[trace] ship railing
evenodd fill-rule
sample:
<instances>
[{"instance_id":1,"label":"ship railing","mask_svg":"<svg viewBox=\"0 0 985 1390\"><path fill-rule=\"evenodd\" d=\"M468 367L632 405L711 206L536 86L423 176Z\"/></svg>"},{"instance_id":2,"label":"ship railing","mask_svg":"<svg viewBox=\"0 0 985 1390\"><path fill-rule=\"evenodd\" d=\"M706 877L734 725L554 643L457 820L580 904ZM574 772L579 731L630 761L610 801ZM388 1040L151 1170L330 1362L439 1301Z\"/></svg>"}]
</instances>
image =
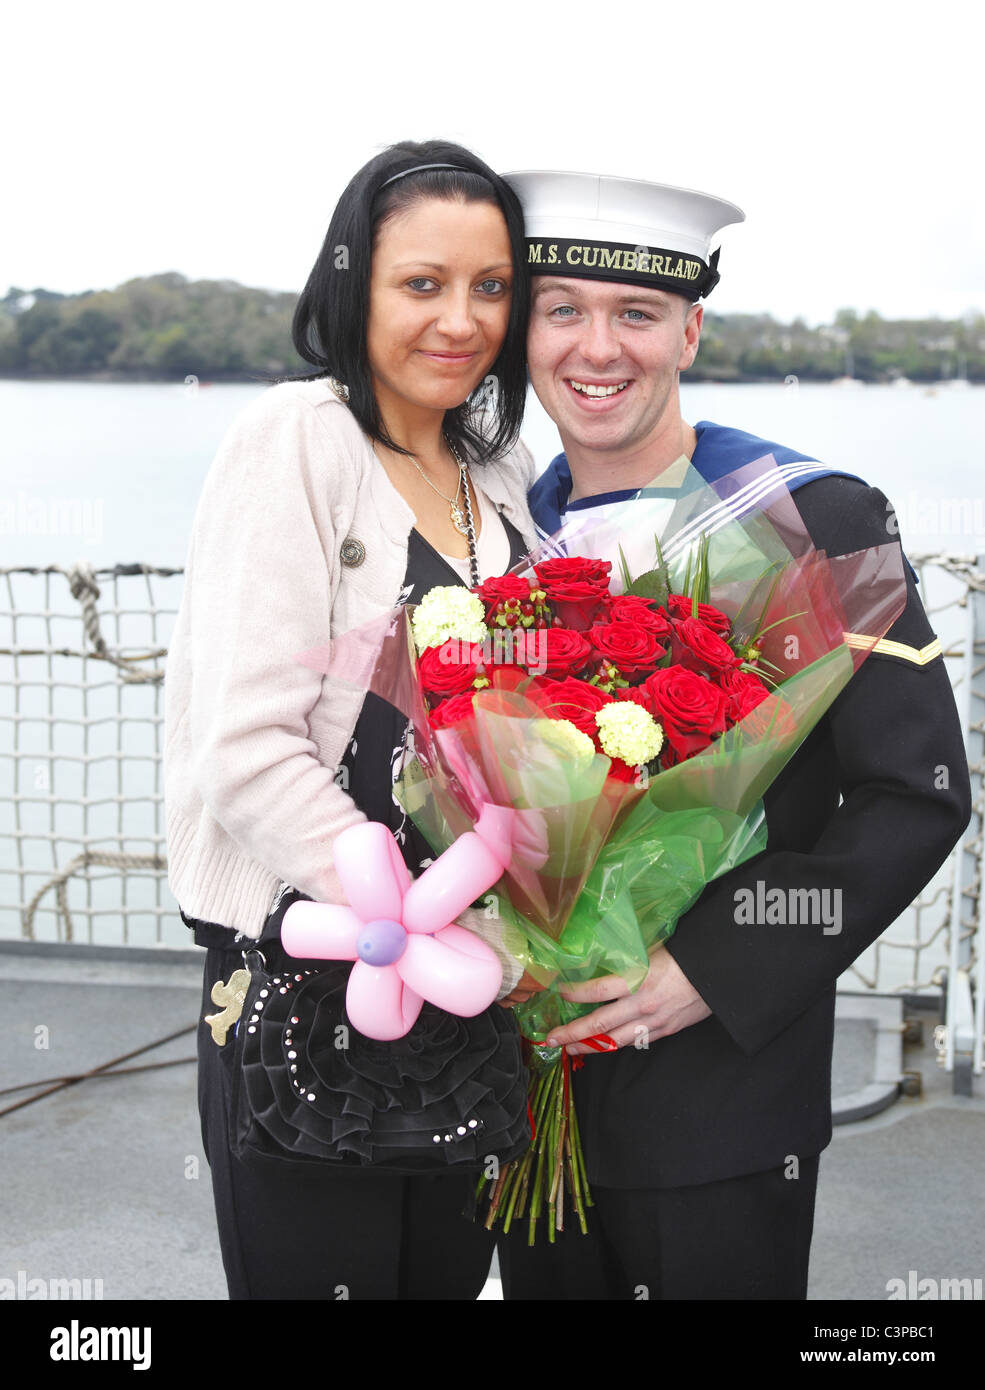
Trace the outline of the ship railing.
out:
<instances>
[{"instance_id":1,"label":"ship railing","mask_svg":"<svg viewBox=\"0 0 985 1390\"><path fill-rule=\"evenodd\" d=\"M163 960L189 940L168 885L163 785L164 683L169 640L181 598L183 570L133 563L98 569L83 560L70 566L0 568L0 766L11 769L0 820L0 941L61 942L156 948ZM936 1040L942 1064L965 1093L982 1070L985 1027L985 897L982 886L985 767L985 556L910 552L931 622L939 635L963 725L972 783L973 817L963 840L921 895L843 975L838 988L855 993L897 994L940 1002Z\"/></svg>"}]
</instances>

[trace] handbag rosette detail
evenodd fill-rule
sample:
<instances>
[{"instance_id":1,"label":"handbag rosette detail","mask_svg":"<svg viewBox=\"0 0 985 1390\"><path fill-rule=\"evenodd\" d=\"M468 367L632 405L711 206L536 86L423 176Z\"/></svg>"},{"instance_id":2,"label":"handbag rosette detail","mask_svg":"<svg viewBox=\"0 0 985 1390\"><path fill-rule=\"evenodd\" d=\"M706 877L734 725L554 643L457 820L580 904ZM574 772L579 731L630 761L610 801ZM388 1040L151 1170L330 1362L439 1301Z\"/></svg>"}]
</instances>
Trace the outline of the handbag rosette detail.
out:
<instances>
[{"instance_id":1,"label":"handbag rosette detail","mask_svg":"<svg viewBox=\"0 0 985 1390\"><path fill-rule=\"evenodd\" d=\"M256 1156L330 1162L407 1174L488 1167L492 1158L503 1164L524 1151L530 1141L526 1072L513 1016L493 1005L503 974L494 951L453 919L502 875L503 850L493 834L465 833L416 880L412 880L389 829L371 821L340 834L334 846L335 864L350 905L318 903L295 891L280 902L261 944L242 953L251 981L237 1029L231 1116L233 1150L244 1161Z\"/></svg>"},{"instance_id":2,"label":"handbag rosette detail","mask_svg":"<svg viewBox=\"0 0 985 1390\"><path fill-rule=\"evenodd\" d=\"M351 966L342 962L315 969L316 962L290 961L274 971L266 967L260 949L243 952L253 978L235 1039L240 1058L234 1069L233 1148L245 1162L255 1155L376 1168L398 1174L485 1168L493 1155L501 1165L522 1153L530 1142L526 1075L519 1036L510 1014L494 1005L473 1018L460 1018L425 1002L413 1027L402 1039L386 1042L370 1039L351 1026L344 1006Z\"/></svg>"}]
</instances>

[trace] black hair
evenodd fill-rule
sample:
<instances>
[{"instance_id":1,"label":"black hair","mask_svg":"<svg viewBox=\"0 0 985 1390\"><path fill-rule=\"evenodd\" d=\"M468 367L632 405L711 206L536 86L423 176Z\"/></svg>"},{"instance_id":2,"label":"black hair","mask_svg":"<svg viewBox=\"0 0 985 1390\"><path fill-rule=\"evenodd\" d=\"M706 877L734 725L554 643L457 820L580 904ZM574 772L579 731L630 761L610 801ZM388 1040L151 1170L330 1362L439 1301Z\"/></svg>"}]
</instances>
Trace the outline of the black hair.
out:
<instances>
[{"instance_id":1,"label":"black hair","mask_svg":"<svg viewBox=\"0 0 985 1390\"><path fill-rule=\"evenodd\" d=\"M489 371L497 379L496 408L491 423L484 418L488 395L481 384L464 403L446 412L444 430L451 440L481 460L499 456L516 444L522 420L526 394L526 342L529 296L523 217L519 200L507 183L475 155L455 143L437 140L394 144L366 164L351 181L339 199L320 252L297 303L292 324L292 340L299 355L319 369L315 374L293 379L314 380L328 375L347 385L349 408L367 436L398 452L409 453L388 437L372 387L366 345L372 250L383 222L427 198L496 204L504 216L510 241L514 273L507 329L500 352ZM419 164L454 164L456 169L430 169L410 174L383 188L389 178Z\"/></svg>"}]
</instances>

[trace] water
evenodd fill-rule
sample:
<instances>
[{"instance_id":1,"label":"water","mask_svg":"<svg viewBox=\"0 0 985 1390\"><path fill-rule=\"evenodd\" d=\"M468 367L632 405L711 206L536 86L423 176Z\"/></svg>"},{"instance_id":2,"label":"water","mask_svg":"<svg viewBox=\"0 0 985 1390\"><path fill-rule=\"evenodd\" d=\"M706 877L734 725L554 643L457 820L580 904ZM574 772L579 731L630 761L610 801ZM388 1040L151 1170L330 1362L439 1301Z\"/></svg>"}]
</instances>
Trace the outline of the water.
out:
<instances>
[{"instance_id":1,"label":"water","mask_svg":"<svg viewBox=\"0 0 985 1390\"><path fill-rule=\"evenodd\" d=\"M216 448L233 416L263 388L246 385L227 385L191 390L180 384L1 383L0 418L3 422L4 452L0 523L4 565L66 564L85 559L96 568L139 561L166 567L183 567L196 501Z\"/></svg>"},{"instance_id":2,"label":"water","mask_svg":"<svg viewBox=\"0 0 985 1390\"><path fill-rule=\"evenodd\" d=\"M0 383L0 419L3 423L3 481L0 496L0 541L4 565L62 564L84 558L97 566L140 560L162 566L182 566L197 497L217 445L234 414L265 388L255 385L219 385L190 389L180 384ZM904 544L923 551L939 546L966 551L985 548L985 388L864 387L700 384L682 387L682 413L691 421L704 418L750 430L862 476L897 504ZM532 395L524 438L544 466L559 449L555 429Z\"/></svg>"},{"instance_id":3,"label":"water","mask_svg":"<svg viewBox=\"0 0 985 1390\"><path fill-rule=\"evenodd\" d=\"M42 566L87 561L95 568L137 562L181 569L199 492L216 448L235 413L264 389L258 385L142 385L0 381L4 447L0 515L0 564ZM88 833L108 847L137 853L164 852L158 756L162 734L161 690L155 686L121 686L108 666L86 696L67 685L48 691L43 658L21 659L20 675L38 681L20 693L19 752L12 781L9 733L15 702L0 657L0 770L23 797L16 818L11 800L0 801L0 936L18 936L16 862L34 871L26 881L32 894L79 851L84 801L88 801ZM811 453L880 487L897 506L904 546L910 552L985 552L985 388L683 385L684 418L728 423ZM184 944L187 938L166 886L154 874L127 876L128 902L135 906L129 939ZM88 887L79 876L69 881L69 904L94 907L93 939L120 940L120 877L92 868ZM154 628L140 616L105 616L104 630L111 645L167 645L172 620L164 613ZM553 426L532 397L523 437L544 466L559 448ZM78 648L78 607L57 578L51 588L52 607L72 617L49 631L57 644ZM49 627L40 617L17 624L18 647L46 645ZM962 614L948 607L934 618L944 644L962 637ZM41 579L15 576L20 607L40 608ZM912 954L883 947L895 959L886 972L898 984L908 980ZM176 608L182 581L159 581L155 596L164 608ZM139 580L127 580L118 590L124 607L144 608ZM954 597L958 588L943 578L923 599L931 608ZM78 661L55 657L52 672L68 681L78 680ZM46 906L38 916L38 936L55 935L54 913ZM19 861L11 833L17 827L39 837L23 841ZM932 935L941 911L930 909L920 935ZM0 646L11 646L9 624L0 634ZM111 607L106 586L100 608Z\"/></svg>"}]
</instances>

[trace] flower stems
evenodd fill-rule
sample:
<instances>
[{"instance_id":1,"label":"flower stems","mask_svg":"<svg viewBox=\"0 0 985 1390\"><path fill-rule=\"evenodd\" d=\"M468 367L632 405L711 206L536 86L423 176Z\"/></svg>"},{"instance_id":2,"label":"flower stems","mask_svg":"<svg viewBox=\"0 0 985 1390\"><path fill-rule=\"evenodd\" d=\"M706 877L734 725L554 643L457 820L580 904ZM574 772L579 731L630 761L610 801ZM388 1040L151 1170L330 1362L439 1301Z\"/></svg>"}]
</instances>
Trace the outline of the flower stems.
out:
<instances>
[{"instance_id":1,"label":"flower stems","mask_svg":"<svg viewBox=\"0 0 985 1390\"><path fill-rule=\"evenodd\" d=\"M584 1158L570 1084L570 1063L566 1053L535 1047L529 1099L534 1138L526 1154L503 1167L492 1182L484 1226L490 1230L500 1221L504 1233L508 1233L514 1220L527 1220L528 1244L535 1244L538 1221L547 1212L547 1240L552 1243L564 1228L566 1190L581 1232L587 1234L586 1207L593 1204L588 1186ZM485 1173L478 1181L476 1196L480 1196L492 1179Z\"/></svg>"}]
</instances>

